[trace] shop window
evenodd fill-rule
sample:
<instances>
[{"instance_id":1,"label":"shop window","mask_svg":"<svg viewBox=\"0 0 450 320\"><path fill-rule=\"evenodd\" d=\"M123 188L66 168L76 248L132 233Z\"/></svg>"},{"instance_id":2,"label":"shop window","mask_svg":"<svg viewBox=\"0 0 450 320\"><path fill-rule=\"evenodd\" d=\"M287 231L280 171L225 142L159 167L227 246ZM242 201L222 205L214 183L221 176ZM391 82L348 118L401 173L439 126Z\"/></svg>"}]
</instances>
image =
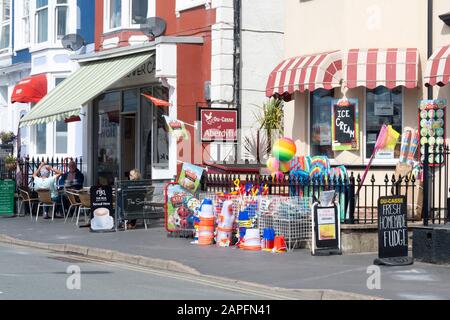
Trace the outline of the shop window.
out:
<instances>
[{"instance_id":1,"label":"shop window","mask_svg":"<svg viewBox=\"0 0 450 320\"><path fill-rule=\"evenodd\" d=\"M47 140L47 125L45 124L40 124L36 125L36 140L35 138L36 146L36 154L46 154Z\"/></svg>"},{"instance_id":2,"label":"shop window","mask_svg":"<svg viewBox=\"0 0 450 320\"><path fill-rule=\"evenodd\" d=\"M59 121L61 122L56 122L55 131L55 150L56 154L67 154L68 147L68 124L63 121Z\"/></svg>"},{"instance_id":3,"label":"shop window","mask_svg":"<svg viewBox=\"0 0 450 320\"><path fill-rule=\"evenodd\" d=\"M124 91L123 96L122 112L126 113L131 112L137 112L138 102L138 94L137 90L128 90Z\"/></svg>"},{"instance_id":4,"label":"shop window","mask_svg":"<svg viewBox=\"0 0 450 320\"><path fill-rule=\"evenodd\" d=\"M10 29L11 19L10 0L1 0L0 3L0 29L1 27L0 34L0 50L3 49L9 48L10 44Z\"/></svg>"},{"instance_id":5,"label":"shop window","mask_svg":"<svg viewBox=\"0 0 450 320\"><path fill-rule=\"evenodd\" d=\"M48 41L48 0L36 0L36 32L37 36L36 39L37 43L40 43Z\"/></svg>"},{"instance_id":6,"label":"shop window","mask_svg":"<svg viewBox=\"0 0 450 320\"><path fill-rule=\"evenodd\" d=\"M96 101L96 114L98 114L98 120L97 124L98 128L97 147L98 157L97 166L98 182L102 185L113 185L115 177L119 177L119 147L118 149L119 137L120 109L120 102L121 92L111 92L103 95Z\"/></svg>"},{"instance_id":7,"label":"shop window","mask_svg":"<svg viewBox=\"0 0 450 320\"><path fill-rule=\"evenodd\" d=\"M56 36L58 40L63 38L68 32L68 14L69 10L68 5L68 0L57 0L56 9Z\"/></svg>"},{"instance_id":8,"label":"shop window","mask_svg":"<svg viewBox=\"0 0 450 320\"><path fill-rule=\"evenodd\" d=\"M153 152L153 164L159 166L168 166L169 158L169 134L167 128L166 122L163 115L168 115L168 107L163 107L153 106L153 126L155 134L154 133ZM154 97L168 101L168 89L164 87L155 87L153 93Z\"/></svg>"},{"instance_id":9,"label":"shop window","mask_svg":"<svg viewBox=\"0 0 450 320\"><path fill-rule=\"evenodd\" d=\"M310 137L311 155L315 156L319 155L334 158L334 154L332 150L331 127L332 105L332 101L334 98L334 91L332 90L318 89L311 93L310 100Z\"/></svg>"},{"instance_id":10,"label":"shop window","mask_svg":"<svg viewBox=\"0 0 450 320\"><path fill-rule=\"evenodd\" d=\"M148 14L148 9L149 1L147 0L132 0L131 3L131 24L145 24Z\"/></svg>"},{"instance_id":11,"label":"shop window","mask_svg":"<svg viewBox=\"0 0 450 320\"><path fill-rule=\"evenodd\" d=\"M373 152L376 140L379 132L383 124L390 125L398 132L402 133L402 125L403 95L401 87L390 89L381 86L374 89L367 89L366 94L366 150L365 154L366 158L370 158ZM400 143L399 141L396 148L393 152L387 151L382 151L378 152L375 158L378 159L395 159L399 157L400 149Z\"/></svg>"}]
</instances>

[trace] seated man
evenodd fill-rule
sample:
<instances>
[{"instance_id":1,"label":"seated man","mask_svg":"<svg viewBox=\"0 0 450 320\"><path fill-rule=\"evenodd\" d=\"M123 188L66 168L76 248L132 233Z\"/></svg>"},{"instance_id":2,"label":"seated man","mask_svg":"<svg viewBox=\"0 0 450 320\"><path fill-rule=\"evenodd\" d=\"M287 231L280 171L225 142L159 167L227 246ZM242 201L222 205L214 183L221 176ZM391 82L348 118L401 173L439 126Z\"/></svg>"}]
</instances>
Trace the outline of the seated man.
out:
<instances>
[{"instance_id":1,"label":"seated man","mask_svg":"<svg viewBox=\"0 0 450 320\"><path fill-rule=\"evenodd\" d=\"M81 172L77 167L75 162L74 161L70 161L69 166L69 170L67 173L63 174L59 182L59 186L64 187L70 189L74 189L79 190L83 188L84 179L84 175Z\"/></svg>"},{"instance_id":2,"label":"seated man","mask_svg":"<svg viewBox=\"0 0 450 320\"><path fill-rule=\"evenodd\" d=\"M60 200L56 186L56 182L62 172L48 165L46 166L45 162L42 162L37 170L33 173L34 183L34 190L49 190L51 193L51 197L53 202L59 202ZM45 207L44 219L49 219L48 214L48 207ZM50 171L54 171L54 176L50 176Z\"/></svg>"}]
</instances>

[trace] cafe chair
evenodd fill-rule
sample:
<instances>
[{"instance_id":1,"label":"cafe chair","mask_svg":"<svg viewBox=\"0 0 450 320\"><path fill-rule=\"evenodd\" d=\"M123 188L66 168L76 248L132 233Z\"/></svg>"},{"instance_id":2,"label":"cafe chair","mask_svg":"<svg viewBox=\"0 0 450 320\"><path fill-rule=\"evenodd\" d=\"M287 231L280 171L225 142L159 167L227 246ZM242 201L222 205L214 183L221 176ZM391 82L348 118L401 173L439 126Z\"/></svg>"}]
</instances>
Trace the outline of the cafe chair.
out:
<instances>
[{"instance_id":1,"label":"cafe chair","mask_svg":"<svg viewBox=\"0 0 450 320\"><path fill-rule=\"evenodd\" d=\"M44 208L47 207L51 207L52 209L52 220L54 220L55 211L56 207L56 203L53 202L51 198L51 192L48 190L37 190L39 202L38 205L36 217L36 221L38 220L39 212L39 211L41 207L44 215Z\"/></svg>"},{"instance_id":2,"label":"cafe chair","mask_svg":"<svg viewBox=\"0 0 450 320\"><path fill-rule=\"evenodd\" d=\"M83 210L85 223L86 222L88 221L86 213L86 211L90 211L90 194L86 192L82 192L78 194L79 199L81 204L78 208L78 210L76 223L77 227L79 223L79 219L81 210Z\"/></svg>"},{"instance_id":3,"label":"cafe chair","mask_svg":"<svg viewBox=\"0 0 450 320\"><path fill-rule=\"evenodd\" d=\"M78 199L78 193L65 189L65 194L66 196L69 201L70 205L67 212L65 219L65 223L66 223L68 218L69 218L70 213L72 212L72 222L77 213L79 208L82 204Z\"/></svg>"},{"instance_id":4,"label":"cafe chair","mask_svg":"<svg viewBox=\"0 0 450 320\"><path fill-rule=\"evenodd\" d=\"M30 216L30 218L33 219L33 206L39 202L39 198L32 198L30 195L30 190L23 188L19 188L19 193L18 197L19 201L19 206L18 210L19 216L22 209L23 204L27 202L29 210ZM24 215L25 217L25 212Z\"/></svg>"}]
</instances>

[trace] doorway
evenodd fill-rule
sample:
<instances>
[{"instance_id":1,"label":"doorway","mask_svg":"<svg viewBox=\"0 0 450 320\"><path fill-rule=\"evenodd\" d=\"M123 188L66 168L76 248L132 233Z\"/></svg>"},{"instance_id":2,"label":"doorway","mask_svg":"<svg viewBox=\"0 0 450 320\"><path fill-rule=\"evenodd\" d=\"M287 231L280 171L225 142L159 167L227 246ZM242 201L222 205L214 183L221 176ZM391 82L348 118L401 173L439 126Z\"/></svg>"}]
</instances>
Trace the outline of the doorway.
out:
<instances>
[{"instance_id":1,"label":"doorway","mask_svg":"<svg viewBox=\"0 0 450 320\"><path fill-rule=\"evenodd\" d=\"M130 171L136 167L136 114L123 114L121 121L122 126L121 143L121 180L128 180Z\"/></svg>"}]
</instances>

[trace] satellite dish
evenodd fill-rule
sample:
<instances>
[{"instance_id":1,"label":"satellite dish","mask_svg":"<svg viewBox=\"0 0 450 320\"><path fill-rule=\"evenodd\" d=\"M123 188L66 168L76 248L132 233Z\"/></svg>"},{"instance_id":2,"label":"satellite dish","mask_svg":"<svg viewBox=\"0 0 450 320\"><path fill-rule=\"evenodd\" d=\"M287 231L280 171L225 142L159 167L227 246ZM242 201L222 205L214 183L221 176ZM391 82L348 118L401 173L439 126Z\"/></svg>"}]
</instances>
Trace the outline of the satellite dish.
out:
<instances>
[{"instance_id":1,"label":"satellite dish","mask_svg":"<svg viewBox=\"0 0 450 320\"><path fill-rule=\"evenodd\" d=\"M141 25L141 29L144 33L153 37L157 37L165 33L166 27L166 23L164 19L157 17L152 17L147 19L146 18L146 23Z\"/></svg>"},{"instance_id":2,"label":"satellite dish","mask_svg":"<svg viewBox=\"0 0 450 320\"><path fill-rule=\"evenodd\" d=\"M84 41L83 37L77 34L68 34L62 38L62 41L63 47L69 50L73 51L77 51L81 48L86 45L85 41Z\"/></svg>"}]
</instances>

